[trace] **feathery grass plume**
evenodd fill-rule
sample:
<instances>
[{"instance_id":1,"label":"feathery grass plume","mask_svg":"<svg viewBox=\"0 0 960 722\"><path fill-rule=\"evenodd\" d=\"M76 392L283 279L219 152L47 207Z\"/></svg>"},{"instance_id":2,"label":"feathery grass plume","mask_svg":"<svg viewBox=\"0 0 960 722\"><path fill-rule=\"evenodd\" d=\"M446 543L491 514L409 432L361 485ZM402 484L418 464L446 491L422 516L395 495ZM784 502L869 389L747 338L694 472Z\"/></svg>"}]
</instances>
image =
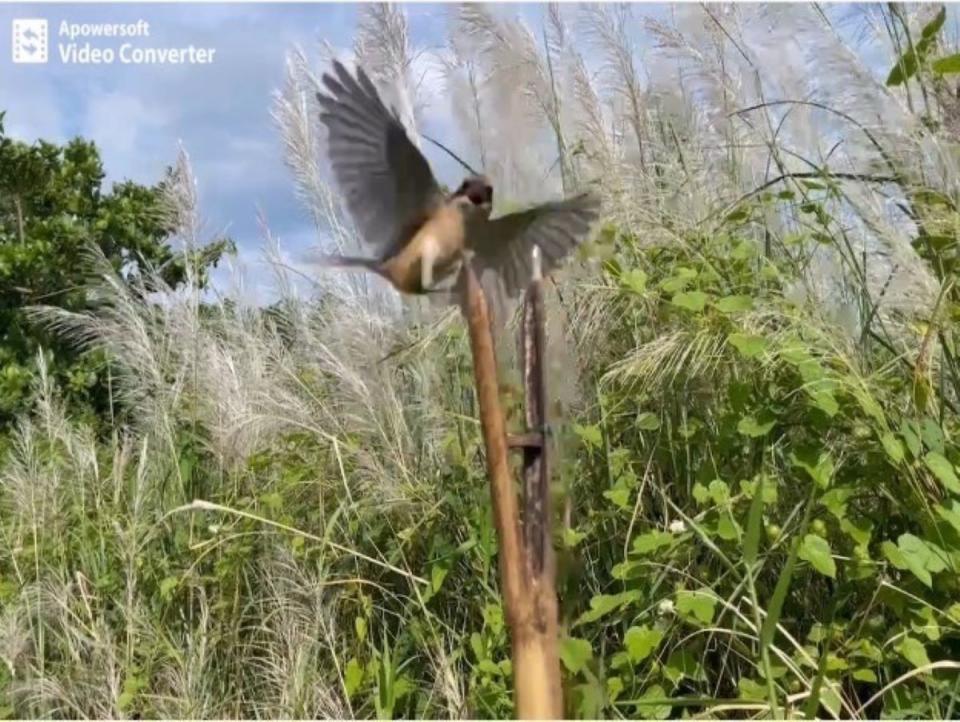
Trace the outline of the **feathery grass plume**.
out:
<instances>
[{"instance_id":1,"label":"feathery grass plume","mask_svg":"<svg viewBox=\"0 0 960 722\"><path fill-rule=\"evenodd\" d=\"M326 152L325 130L320 122L320 108L315 95L322 87L303 51L298 48L288 54L283 88L275 93L271 114L284 143L285 161L293 176L299 200L312 218L320 240L327 247L331 246L339 253L348 253L361 247L362 242L326 176L323 165ZM385 293L382 285L363 274L339 274L319 273L308 263L298 265L304 274L311 278L319 287L334 295L367 300L372 312L398 310L395 298ZM268 224L262 218L261 229L270 246L279 249L279 241L270 234ZM280 257L275 253L270 268L279 268Z\"/></svg>"},{"instance_id":2,"label":"feathery grass plume","mask_svg":"<svg viewBox=\"0 0 960 722\"><path fill-rule=\"evenodd\" d=\"M453 34L448 40L445 48L438 51L437 56L449 108L459 134L466 143L466 149L475 150L479 159L479 167L489 173L488 155L487 151L488 135L484 132L485 124L485 116L481 110L482 104L479 69L476 60L463 50L461 40Z\"/></svg>"},{"instance_id":3,"label":"feathery grass plume","mask_svg":"<svg viewBox=\"0 0 960 722\"><path fill-rule=\"evenodd\" d=\"M419 79L413 77L414 63L419 53L415 52L410 43L407 17L401 7L393 3L368 3L358 7L358 24L354 47L357 64L363 67L374 81L379 81L387 105L395 107L412 141L419 144L418 121L422 106L418 98Z\"/></svg>"},{"instance_id":4,"label":"feathery grass plume","mask_svg":"<svg viewBox=\"0 0 960 722\"><path fill-rule=\"evenodd\" d=\"M323 147L323 132L319 117L319 108L315 96L321 88L320 81L313 72L303 50L298 47L287 53L283 86L274 93L271 116L279 131L284 144L284 159L293 176L298 197L314 221L315 227L329 232L336 247L343 248L352 234L345 226L329 185L325 180L322 167Z\"/></svg>"},{"instance_id":5,"label":"feathery grass plume","mask_svg":"<svg viewBox=\"0 0 960 722\"><path fill-rule=\"evenodd\" d=\"M474 61L483 79L480 85L484 125L490 129L490 137L497 139L487 150L487 171L498 181L499 197L518 203L535 202L561 193L559 173L546 173L557 157L557 139L551 128L557 114L545 61L531 30L518 19L505 16L490 6L479 4L463 4L458 7L453 33L456 42L466 57Z\"/></svg>"},{"instance_id":6,"label":"feathery grass plume","mask_svg":"<svg viewBox=\"0 0 960 722\"><path fill-rule=\"evenodd\" d=\"M648 135L646 102L636 63L633 35L630 29L632 20L630 7L624 4L608 5L588 4L583 6L582 15L590 39L595 49L602 53L608 89L621 98L625 112L625 118L632 131L635 154L631 154L641 171L645 172L646 161L645 144Z\"/></svg>"},{"instance_id":7,"label":"feathery grass plume","mask_svg":"<svg viewBox=\"0 0 960 722\"><path fill-rule=\"evenodd\" d=\"M581 53L572 44L564 57L573 90L572 95L576 102L569 111L574 131L574 146L579 152L574 153L574 164L583 176L589 178L603 178L602 190L613 186L608 195L616 196L620 193L619 172L619 158L615 153L613 141L610 135L609 124L595 81L588 69Z\"/></svg>"},{"instance_id":8,"label":"feathery grass plume","mask_svg":"<svg viewBox=\"0 0 960 722\"><path fill-rule=\"evenodd\" d=\"M323 567L309 569L288 555L280 552L274 558L266 558L257 573L262 578L263 593L252 602L263 622L250 630L249 653L258 682L263 686L263 695L248 701L260 716L273 718L320 718L355 719L343 682L345 659L341 658L343 644L337 632L338 590Z\"/></svg>"}]
</instances>

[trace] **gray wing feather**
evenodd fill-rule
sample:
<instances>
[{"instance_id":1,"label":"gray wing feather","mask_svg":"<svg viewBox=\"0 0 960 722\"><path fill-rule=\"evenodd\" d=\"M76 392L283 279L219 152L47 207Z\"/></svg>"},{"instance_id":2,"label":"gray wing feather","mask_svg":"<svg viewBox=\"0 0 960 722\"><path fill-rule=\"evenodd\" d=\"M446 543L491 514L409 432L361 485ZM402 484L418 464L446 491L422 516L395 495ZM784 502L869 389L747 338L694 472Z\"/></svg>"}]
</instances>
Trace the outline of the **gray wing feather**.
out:
<instances>
[{"instance_id":1,"label":"gray wing feather","mask_svg":"<svg viewBox=\"0 0 960 722\"><path fill-rule=\"evenodd\" d=\"M588 237L592 226L599 216L601 202L593 194L585 193L562 201L546 203L527 210L497 218L471 229L470 244L475 254L475 259L481 271L492 270L499 278L508 297L515 298L526 289L532 278L532 250L535 245L540 248L542 274L545 276L557 268L574 249Z\"/></svg>"},{"instance_id":2,"label":"gray wing feather","mask_svg":"<svg viewBox=\"0 0 960 722\"><path fill-rule=\"evenodd\" d=\"M329 155L334 175L349 212L365 241L384 257L390 255L408 240L408 236L444 198L425 158L410 140L397 114L387 109L366 73L359 67L355 79L341 63L334 61L334 76L325 73L322 80L329 95L317 93L322 110L321 119L329 131Z\"/></svg>"}]
</instances>

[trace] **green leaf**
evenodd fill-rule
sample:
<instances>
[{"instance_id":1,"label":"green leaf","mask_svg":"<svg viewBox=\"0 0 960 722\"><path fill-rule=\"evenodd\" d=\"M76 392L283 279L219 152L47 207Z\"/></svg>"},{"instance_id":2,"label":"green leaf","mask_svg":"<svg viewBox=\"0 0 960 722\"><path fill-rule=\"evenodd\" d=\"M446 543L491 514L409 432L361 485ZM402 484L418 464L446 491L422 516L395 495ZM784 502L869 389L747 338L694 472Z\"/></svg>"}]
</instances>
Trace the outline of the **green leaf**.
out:
<instances>
[{"instance_id":1,"label":"green leaf","mask_svg":"<svg viewBox=\"0 0 960 722\"><path fill-rule=\"evenodd\" d=\"M592 657L592 649L589 641L583 639L571 637L564 637L560 640L559 647L559 654L564 667L572 674L576 674L583 670Z\"/></svg>"},{"instance_id":2,"label":"green leaf","mask_svg":"<svg viewBox=\"0 0 960 722\"><path fill-rule=\"evenodd\" d=\"M960 480L958 480L954 466L941 454L935 451L931 451L923 458L926 465L940 481L946 489L956 494L960 494Z\"/></svg>"},{"instance_id":3,"label":"green leaf","mask_svg":"<svg viewBox=\"0 0 960 722\"><path fill-rule=\"evenodd\" d=\"M626 288L638 294L642 295L646 291L647 274L639 269L632 269L621 274L620 279L621 284Z\"/></svg>"},{"instance_id":4,"label":"green leaf","mask_svg":"<svg viewBox=\"0 0 960 722\"><path fill-rule=\"evenodd\" d=\"M659 429L660 425L660 420L658 416L651 412L642 412L637 418L636 423L637 429L648 431L653 431Z\"/></svg>"},{"instance_id":5,"label":"green leaf","mask_svg":"<svg viewBox=\"0 0 960 722\"><path fill-rule=\"evenodd\" d=\"M563 543L566 548L571 549L576 547L587 535L586 533L576 529L565 527L563 530Z\"/></svg>"},{"instance_id":6,"label":"green leaf","mask_svg":"<svg viewBox=\"0 0 960 722\"><path fill-rule=\"evenodd\" d=\"M615 487L603 492L603 496L612 502L617 508L622 510L627 508L630 504L631 488L619 482Z\"/></svg>"},{"instance_id":7,"label":"green leaf","mask_svg":"<svg viewBox=\"0 0 960 722\"><path fill-rule=\"evenodd\" d=\"M936 573L945 569L945 563L941 551L932 544L906 532L898 537L897 546L903 562L910 571L928 587L932 587L932 580L931 573Z\"/></svg>"},{"instance_id":8,"label":"green leaf","mask_svg":"<svg viewBox=\"0 0 960 722\"><path fill-rule=\"evenodd\" d=\"M585 623L589 623L594 622L611 613L632 601L636 601L640 597L640 593L636 590L611 595L595 595L590 600L590 609L581 615L574 625L575 626Z\"/></svg>"},{"instance_id":9,"label":"green leaf","mask_svg":"<svg viewBox=\"0 0 960 722\"><path fill-rule=\"evenodd\" d=\"M604 704L604 689L597 678L589 676L587 682L574 686L572 696L575 701L578 719L596 719L600 717L600 712Z\"/></svg>"},{"instance_id":10,"label":"green leaf","mask_svg":"<svg viewBox=\"0 0 960 722\"><path fill-rule=\"evenodd\" d=\"M890 563L896 568L902 570L908 570L909 566L906 559L898 546L891 541L887 540L881 544L881 550Z\"/></svg>"},{"instance_id":11,"label":"green leaf","mask_svg":"<svg viewBox=\"0 0 960 722\"><path fill-rule=\"evenodd\" d=\"M632 546L634 553L642 555L647 554L661 547L668 546L672 544L674 540L674 536L667 532L656 530L643 534L635 538Z\"/></svg>"},{"instance_id":12,"label":"green leaf","mask_svg":"<svg viewBox=\"0 0 960 722\"><path fill-rule=\"evenodd\" d=\"M696 482L693 487L692 491L692 495L697 504L702 506L707 504L707 503L711 498L710 491L704 485L699 482Z\"/></svg>"},{"instance_id":13,"label":"green leaf","mask_svg":"<svg viewBox=\"0 0 960 722\"><path fill-rule=\"evenodd\" d=\"M706 304L708 297L706 293L699 291L680 292L672 297L672 304L679 307L696 313L702 311Z\"/></svg>"},{"instance_id":14,"label":"green leaf","mask_svg":"<svg viewBox=\"0 0 960 722\"><path fill-rule=\"evenodd\" d=\"M850 536L859 547L866 547L870 540L873 527L872 523L867 519L855 522L851 519L846 518L841 520L840 525L841 530Z\"/></svg>"},{"instance_id":15,"label":"green leaf","mask_svg":"<svg viewBox=\"0 0 960 722\"><path fill-rule=\"evenodd\" d=\"M883 410L879 403L866 391L858 386L854 386L850 391L864 412L880 424L885 424L885 418Z\"/></svg>"},{"instance_id":16,"label":"green leaf","mask_svg":"<svg viewBox=\"0 0 960 722\"><path fill-rule=\"evenodd\" d=\"M490 603L484 606L483 615L485 625L495 634L499 634L504 628L504 615L502 605Z\"/></svg>"},{"instance_id":17,"label":"green leaf","mask_svg":"<svg viewBox=\"0 0 960 722\"><path fill-rule=\"evenodd\" d=\"M676 608L679 613L692 617L704 624L712 623L715 612L716 600L713 596L703 592L694 592L683 590L679 590L677 594Z\"/></svg>"},{"instance_id":18,"label":"green leaf","mask_svg":"<svg viewBox=\"0 0 960 722\"><path fill-rule=\"evenodd\" d=\"M738 682L739 695L741 699L754 701L767 699L767 691L765 685L759 683L746 677L741 677Z\"/></svg>"},{"instance_id":19,"label":"green leaf","mask_svg":"<svg viewBox=\"0 0 960 722\"><path fill-rule=\"evenodd\" d=\"M839 404L832 393L824 390L807 392L810 398L814 407L818 408L831 417L835 416L839 410Z\"/></svg>"},{"instance_id":20,"label":"green leaf","mask_svg":"<svg viewBox=\"0 0 960 722\"><path fill-rule=\"evenodd\" d=\"M850 498L855 494L855 490L849 487L836 487L825 492L819 501L831 514L839 520L842 520L846 515L846 505Z\"/></svg>"},{"instance_id":21,"label":"green leaf","mask_svg":"<svg viewBox=\"0 0 960 722\"><path fill-rule=\"evenodd\" d=\"M717 535L722 539L728 541L740 540L742 533L739 525L732 515L728 508L720 513L717 525Z\"/></svg>"},{"instance_id":22,"label":"green leaf","mask_svg":"<svg viewBox=\"0 0 960 722\"><path fill-rule=\"evenodd\" d=\"M122 691L118 698L118 706L123 710L129 709L131 705L135 700L139 692L147 686L147 682L146 678L138 674L129 674L124 681Z\"/></svg>"},{"instance_id":23,"label":"green leaf","mask_svg":"<svg viewBox=\"0 0 960 722\"><path fill-rule=\"evenodd\" d=\"M921 436L924 443L930 450L944 452L945 441L943 431L935 420L926 417L921 424Z\"/></svg>"},{"instance_id":24,"label":"green leaf","mask_svg":"<svg viewBox=\"0 0 960 722\"><path fill-rule=\"evenodd\" d=\"M807 534L803 539L798 554L799 558L809 562L820 573L832 578L836 578L836 565L832 555L830 546L827 540L815 534Z\"/></svg>"},{"instance_id":25,"label":"green leaf","mask_svg":"<svg viewBox=\"0 0 960 722\"><path fill-rule=\"evenodd\" d=\"M173 592L179 583L179 577L175 576L168 576L161 581L159 587L160 594L163 599L168 600L171 598Z\"/></svg>"},{"instance_id":26,"label":"green leaf","mask_svg":"<svg viewBox=\"0 0 960 722\"><path fill-rule=\"evenodd\" d=\"M940 31L945 23L946 15L946 7L942 5L937 14L921 31L921 40L932 40Z\"/></svg>"},{"instance_id":27,"label":"green leaf","mask_svg":"<svg viewBox=\"0 0 960 722\"><path fill-rule=\"evenodd\" d=\"M762 336L750 335L739 333L733 333L728 336L728 342L732 344L743 357L748 358L754 358L764 352L767 347L767 342Z\"/></svg>"},{"instance_id":28,"label":"green leaf","mask_svg":"<svg viewBox=\"0 0 960 722\"><path fill-rule=\"evenodd\" d=\"M485 649L484 638L477 632L473 632L470 637L470 647L477 661L486 658L487 654Z\"/></svg>"},{"instance_id":29,"label":"green leaf","mask_svg":"<svg viewBox=\"0 0 960 722\"><path fill-rule=\"evenodd\" d=\"M362 685L364 677L364 669L354 656L347 662L344 673L344 683L348 697L352 698Z\"/></svg>"},{"instance_id":30,"label":"green leaf","mask_svg":"<svg viewBox=\"0 0 960 722\"><path fill-rule=\"evenodd\" d=\"M272 492L261 495L260 500L263 505L272 511L277 511L283 507L283 496L278 492Z\"/></svg>"},{"instance_id":31,"label":"green leaf","mask_svg":"<svg viewBox=\"0 0 960 722\"><path fill-rule=\"evenodd\" d=\"M923 667L930 664L930 660L925 647L922 642L910 636L906 636L893 648L916 668Z\"/></svg>"},{"instance_id":32,"label":"green leaf","mask_svg":"<svg viewBox=\"0 0 960 722\"><path fill-rule=\"evenodd\" d=\"M934 72L943 75L950 75L954 73L960 73L960 53L956 53L943 58L937 58L930 66Z\"/></svg>"},{"instance_id":33,"label":"green leaf","mask_svg":"<svg viewBox=\"0 0 960 722\"><path fill-rule=\"evenodd\" d=\"M607 688L606 691L607 697L610 702L615 702L619 695L623 692L624 686L623 680L619 677L608 677L606 684Z\"/></svg>"},{"instance_id":34,"label":"green leaf","mask_svg":"<svg viewBox=\"0 0 960 722\"><path fill-rule=\"evenodd\" d=\"M490 659L482 659L477 663L476 668L479 671L493 677L499 677L503 675L502 668Z\"/></svg>"},{"instance_id":35,"label":"green leaf","mask_svg":"<svg viewBox=\"0 0 960 722\"><path fill-rule=\"evenodd\" d=\"M919 457L922 448L917 425L913 422L904 421L901 427L901 433L911 454L915 457Z\"/></svg>"},{"instance_id":36,"label":"green leaf","mask_svg":"<svg viewBox=\"0 0 960 722\"><path fill-rule=\"evenodd\" d=\"M890 72L886 81L887 87L894 87L902 84L916 73L917 65L917 59L916 54L913 50L909 50L901 56Z\"/></svg>"},{"instance_id":37,"label":"green leaf","mask_svg":"<svg viewBox=\"0 0 960 722\"><path fill-rule=\"evenodd\" d=\"M721 505L727 504L731 498L729 486L722 479L716 479L710 482L708 489L710 495L716 504Z\"/></svg>"},{"instance_id":38,"label":"green leaf","mask_svg":"<svg viewBox=\"0 0 960 722\"><path fill-rule=\"evenodd\" d=\"M960 503L953 501L950 509L937 505L935 508L939 516L946 521L960 534Z\"/></svg>"},{"instance_id":39,"label":"green leaf","mask_svg":"<svg viewBox=\"0 0 960 722\"><path fill-rule=\"evenodd\" d=\"M904 457L904 450L903 445L897 437L891 432L887 432L882 435L880 439L884 449L887 455L895 465L903 461Z\"/></svg>"},{"instance_id":40,"label":"green leaf","mask_svg":"<svg viewBox=\"0 0 960 722\"><path fill-rule=\"evenodd\" d=\"M776 424L776 419L766 419L760 421L750 414L742 418L739 422L737 426L739 433L754 438L765 436Z\"/></svg>"},{"instance_id":41,"label":"green leaf","mask_svg":"<svg viewBox=\"0 0 960 722\"><path fill-rule=\"evenodd\" d=\"M672 710L672 706L662 701L669 697L661 685L655 684L646 689L638 699L634 700L635 708L634 716L639 719L650 720L665 720L670 718Z\"/></svg>"},{"instance_id":42,"label":"green leaf","mask_svg":"<svg viewBox=\"0 0 960 722\"><path fill-rule=\"evenodd\" d=\"M744 541L743 554L744 561L748 568L752 568L757 559L762 525L763 495L762 490L758 490L760 493L755 492L753 496L748 514L747 529Z\"/></svg>"},{"instance_id":43,"label":"green leaf","mask_svg":"<svg viewBox=\"0 0 960 722\"><path fill-rule=\"evenodd\" d=\"M934 60L931 66L933 71L942 75L960 73L960 54L955 54Z\"/></svg>"},{"instance_id":44,"label":"green leaf","mask_svg":"<svg viewBox=\"0 0 960 722\"><path fill-rule=\"evenodd\" d=\"M663 632L658 629L651 629L644 625L631 627L627 631L624 638L624 646L632 662L637 663L647 658L660 644L663 638Z\"/></svg>"},{"instance_id":45,"label":"green leaf","mask_svg":"<svg viewBox=\"0 0 960 722\"><path fill-rule=\"evenodd\" d=\"M574 424L573 427L574 432L589 446L595 448L602 446L603 440L600 428L596 425L589 425L585 426L578 424Z\"/></svg>"},{"instance_id":46,"label":"green leaf","mask_svg":"<svg viewBox=\"0 0 960 722\"><path fill-rule=\"evenodd\" d=\"M724 220L725 223L736 223L747 219L750 215L750 209L746 206L741 206L728 213Z\"/></svg>"},{"instance_id":47,"label":"green leaf","mask_svg":"<svg viewBox=\"0 0 960 722\"><path fill-rule=\"evenodd\" d=\"M717 300L714 305L721 312L727 314L748 311L753 308L753 297L746 295L730 295Z\"/></svg>"},{"instance_id":48,"label":"green leaf","mask_svg":"<svg viewBox=\"0 0 960 722\"><path fill-rule=\"evenodd\" d=\"M667 293L676 293L686 287L692 280L696 278L698 274L696 270L684 267L678 267L675 271L675 275L661 282L660 287Z\"/></svg>"},{"instance_id":49,"label":"green leaf","mask_svg":"<svg viewBox=\"0 0 960 722\"><path fill-rule=\"evenodd\" d=\"M834 465L831 455L827 452L818 452L814 450L801 450L791 454L791 460L793 464L803 469L820 488L825 489L829 487L834 471Z\"/></svg>"},{"instance_id":50,"label":"green leaf","mask_svg":"<svg viewBox=\"0 0 960 722\"><path fill-rule=\"evenodd\" d=\"M706 676L703 668L695 655L687 648L682 648L672 651L663 669L664 675L675 684L686 678L696 681L706 681Z\"/></svg>"},{"instance_id":51,"label":"green leaf","mask_svg":"<svg viewBox=\"0 0 960 722\"><path fill-rule=\"evenodd\" d=\"M825 380L826 373L822 365L815 359L812 358L795 365L805 384L813 384L817 382ZM812 389L811 394L818 390L822 390L823 384L818 384Z\"/></svg>"},{"instance_id":52,"label":"green leaf","mask_svg":"<svg viewBox=\"0 0 960 722\"><path fill-rule=\"evenodd\" d=\"M820 702L830 713L833 718L839 719L842 706L842 702L834 686L824 686L820 692Z\"/></svg>"},{"instance_id":53,"label":"green leaf","mask_svg":"<svg viewBox=\"0 0 960 722\"><path fill-rule=\"evenodd\" d=\"M444 560L443 562L434 563L431 567L431 590L435 593L440 589L449 571L450 567L448 561Z\"/></svg>"}]
</instances>

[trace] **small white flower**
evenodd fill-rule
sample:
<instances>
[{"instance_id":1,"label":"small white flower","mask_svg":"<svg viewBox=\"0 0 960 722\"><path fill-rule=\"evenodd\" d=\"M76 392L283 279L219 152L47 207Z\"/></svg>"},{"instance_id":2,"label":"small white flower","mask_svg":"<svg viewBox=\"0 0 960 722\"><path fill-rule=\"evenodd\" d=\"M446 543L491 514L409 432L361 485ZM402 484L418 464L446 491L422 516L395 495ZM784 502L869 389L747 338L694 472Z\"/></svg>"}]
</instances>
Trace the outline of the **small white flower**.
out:
<instances>
[{"instance_id":1,"label":"small white flower","mask_svg":"<svg viewBox=\"0 0 960 722\"><path fill-rule=\"evenodd\" d=\"M658 611L659 615L663 616L672 615L674 612L674 602L670 599L664 599L659 603L658 607Z\"/></svg>"},{"instance_id":2,"label":"small white flower","mask_svg":"<svg viewBox=\"0 0 960 722\"><path fill-rule=\"evenodd\" d=\"M684 533L687 529L685 524L683 520L678 519L671 522L668 527L668 531L673 534L680 534Z\"/></svg>"}]
</instances>

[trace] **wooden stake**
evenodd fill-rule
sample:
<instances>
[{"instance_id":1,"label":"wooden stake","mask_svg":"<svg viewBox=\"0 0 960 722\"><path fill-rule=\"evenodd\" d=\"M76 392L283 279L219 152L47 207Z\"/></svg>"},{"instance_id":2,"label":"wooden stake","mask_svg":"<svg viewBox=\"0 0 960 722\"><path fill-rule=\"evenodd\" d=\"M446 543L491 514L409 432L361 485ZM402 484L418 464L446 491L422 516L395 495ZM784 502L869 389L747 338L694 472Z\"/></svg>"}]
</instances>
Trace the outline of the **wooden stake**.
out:
<instances>
[{"instance_id":1,"label":"wooden stake","mask_svg":"<svg viewBox=\"0 0 960 722\"><path fill-rule=\"evenodd\" d=\"M540 437L540 445L526 445L523 450L524 481L523 488L523 542L526 573L524 577L528 581L527 602L535 635L536 667L552 705L549 714L552 718L562 717L563 710L558 649L558 608L555 581L555 559L551 529L552 516L551 501L545 358L545 322L542 279L537 277L530 285L524 303L522 333L524 396L525 415L528 431Z\"/></svg>"},{"instance_id":2,"label":"wooden stake","mask_svg":"<svg viewBox=\"0 0 960 722\"><path fill-rule=\"evenodd\" d=\"M534 523L539 541L530 546L522 540L516 493L509 467L507 435L499 395L494 348L487 303L474 271L467 262L464 266L465 278L463 312L468 323L482 430L486 451L488 472L495 524L499 539L500 573L506 620L510 630L514 684L515 714L519 719L556 719L561 717L563 708L561 695L557 649L556 595L553 589L548 517L544 516L545 507L542 503L537 514L541 521ZM544 464L537 474L546 474Z\"/></svg>"}]
</instances>

